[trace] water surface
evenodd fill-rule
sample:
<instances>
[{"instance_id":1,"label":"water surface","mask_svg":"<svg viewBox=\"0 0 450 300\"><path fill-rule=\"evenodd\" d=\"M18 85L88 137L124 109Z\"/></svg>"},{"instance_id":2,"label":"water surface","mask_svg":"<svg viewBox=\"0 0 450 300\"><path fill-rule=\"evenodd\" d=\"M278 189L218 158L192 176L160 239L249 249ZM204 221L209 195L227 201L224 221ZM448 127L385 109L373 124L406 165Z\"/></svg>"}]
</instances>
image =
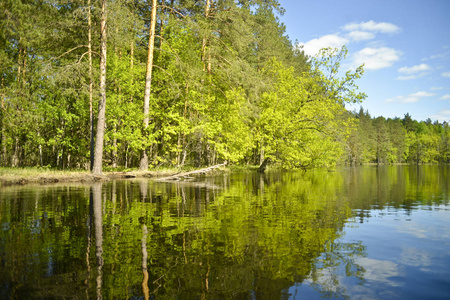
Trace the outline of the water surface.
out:
<instances>
[{"instance_id":1,"label":"water surface","mask_svg":"<svg viewBox=\"0 0 450 300\"><path fill-rule=\"evenodd\" d=\"M324 298L347 299L450 299L450 166L413 166L342 168L334 173L319 170L308 172L273 172L263 175L251 172L242 172L199 178L193 182L175 183L159 183L146 180L115 181L90 185L67 185L4 187L0 190L0 299L7 299L317 299Z\"/></svg>"}]
</instances>

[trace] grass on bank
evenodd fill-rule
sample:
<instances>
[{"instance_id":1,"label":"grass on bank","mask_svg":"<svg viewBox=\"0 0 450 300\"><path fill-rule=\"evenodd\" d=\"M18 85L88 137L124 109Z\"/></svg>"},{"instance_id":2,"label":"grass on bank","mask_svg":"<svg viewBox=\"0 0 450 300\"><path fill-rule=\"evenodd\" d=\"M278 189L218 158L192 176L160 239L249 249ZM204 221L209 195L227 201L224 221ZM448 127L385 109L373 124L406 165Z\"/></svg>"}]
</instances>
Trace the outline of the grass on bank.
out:
<instances>
[{"instance_id":1,"label":"grass on bank","mask_svg":"<svg viewBox=\"0 0 450 300\"><path fill-rule=\"evenodd\" d=\"M71 176L84 174L88 174L89 172L85 170L60 170L47 168L35 167L12 168L0 167L0 177L5 178L25 177L28 178L47 176L51 177L54 176Z\"/></svg>"},{"instance_id":2,"label":"grass on bank","mask_svg":"<svg viewBox=\"0 0 450 300\"><path fill-rule=\"evenodd\" d=\"M82 181L86 179L90 176L90 172L83 170L61 170L45 168L35 167L14 168L10 168L0 167L0 185L23 184L35 182L46 183L65 181Z\"/></svg>"},{"instance_id":3,"label":"grass on bank","mask_svg":"<svg viewBox=\"0 0 450 300\"><path fill-rule=\"evenodd\" d=\"M46 167L26 167L16 168L0 167L0 185L11 185L33 183L75 182L90 181L98 180L99 176L94 176L89 170L81 169L70 169L66 170L54 169ZM138 169L103 167L103 174L105 178L121 178L120 175L127 174L131 174L135 177L154 177L169 176L174 174L196 170L202 168L195 168L191 166L186 166L182 168L170 167L149 168L147 171L142 171ZM221 171L229 170L226 166Z\"/></svg>"}]
</instances>

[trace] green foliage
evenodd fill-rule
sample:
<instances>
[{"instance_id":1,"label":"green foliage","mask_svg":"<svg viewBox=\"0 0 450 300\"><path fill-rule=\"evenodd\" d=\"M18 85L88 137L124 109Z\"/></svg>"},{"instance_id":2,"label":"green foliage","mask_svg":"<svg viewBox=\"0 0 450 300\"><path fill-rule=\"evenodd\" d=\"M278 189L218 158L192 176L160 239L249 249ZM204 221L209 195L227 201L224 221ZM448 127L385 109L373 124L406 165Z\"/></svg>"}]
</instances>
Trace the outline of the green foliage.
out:
<instances>
[{"instance_id":1,"label":"green foliage","mask_svg":"<svg viewBox=\"0 0 450 300\"><path fill-rule=\"evenodd\" d=\"M267 67L267 72L271 79L273 86L271 90L262 94L260 106L261 111L255 127L256 138L263 146L266 157L270 158L274 161L280 161L285 168L306 168L324 166L333 169L342 153L342 145L348 137L353 121L342 105L342 101L349 101L348 95L342 96L337 90L331 98L324 90L332 90L337 89L333 85L338 83L345 86L344 80L335 79L331 81L326 80L322 72L317 68L313 74L306 73L301 76L295 76L293 68L284 68L281 63L273 60L271 65ZM355 87L350 85L346 89L346 94ZM336 102L336 97L343 100ZM328 65L324 61L323 66Z\"/></svg>"},{"instance_id":2,"label":"green foliage","mask_svg":"<svg viewBox=\"0 0 450 300\"><path fill-rule=\"evenodd\" d=\"M367 96L358 90L357 81L363 74L362 67L342 73L341 66L347 54L347 49L324 49L315 57L307 57L301 49L294 48L279 17L284 12L277 1L212 1L207 14L204 1L162 1L158 9L149 119L151 124L144 129L143 102L147 56L148 29L151 7L144 1L121 0L108 2L107 108L104 153L104 165L128 168L138 166L142 149L147 149L150 165L156 167L202 166L225 162L256 165L267 159L284 168L334 167L337 163L394 163L401 162L422 163L449 162L448 124L420 124L407 114L403 120L372 120L368 114L349 114L344 108L346 103L360 103ZM54 168L88 168L90 153L90 82L88 52L88 1L59 1L3 1L0 5L0 36L1 166L50 166ZM98 101L100 10L96 1L91 1L92 33L93 101L94 117Z\"/></svg>"},{"instance_id":3,"label":"green foliage","mask_svg":"<svg viewBox=\"0 0 450 300\"><path fill-rule=\"evenodd\" d=\"M336 49L328 48L322 49L313 61L313 73L317 80L322 83L323 93L329 98L341 104L350 103L360 103L368 96L364 93L357 91L359 87L355 84L355 80L360 79L364 72L363 66L359 66L353 73L352 70L346 72L344 77L339 78L340 72L340 68L342 61L346 58L348 51L344 45L341 49Z\"/></svg>"},{"instance_id":4,"label":"green foliage","mask_svg":"<svg viewBox=\"0 0 450 300\"><path fill-rule=\"evenodd\" d=\"M359 121L357 129L352 135L347 144L347 157L346 161L353 164L372 163L385 164L408 163L420 164L423 163L448 163L448 123L430 122L425 121L419 122L413 120L409 114L406 114L403 120L398 118L390 119L384 119L383 117L373 118L361 108L359 113L355 115Z\"/></svg>"}]
</instances>

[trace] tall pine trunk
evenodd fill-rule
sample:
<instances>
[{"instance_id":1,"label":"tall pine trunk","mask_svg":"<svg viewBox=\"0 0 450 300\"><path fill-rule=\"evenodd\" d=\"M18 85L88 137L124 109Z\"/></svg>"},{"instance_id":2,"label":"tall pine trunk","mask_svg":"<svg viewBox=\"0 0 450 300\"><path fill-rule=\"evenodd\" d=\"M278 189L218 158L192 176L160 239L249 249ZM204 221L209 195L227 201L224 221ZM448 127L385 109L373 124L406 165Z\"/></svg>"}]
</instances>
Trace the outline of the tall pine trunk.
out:
<instances>
[{"instance_id":1,"label":"tall pine trunk","mask_svg":"<svg viewBox=\"0 0 450 300\"><path fill-rule=\"evenodd\" d=\"M118 153L117 152L117 139L118 125L116 125L121 123L121 119L117 117L117 122L114 122L113 127L113 140L112 142L113 144L111 156L112 168L117 168ZM118 97L119 106L120 104L121 94L121 90L120 81L116 79L115 80L115 93ZM119 64L119 60L121 59L121 49L120 51L116 45L114 52L115 52L114 58L115 60L115 68L117 68ZM118 26L116 29L116 33L118 36Z\"/></svg>"},{"instance_id":2,"label":"tall pine trunk","mask_svg":"<svg viewBox=\"0 0 450 300\"><path fill-rule=\"evenodd\" d=\"M202 55L203 67L203 71L207 71L208 75L212 74L211 73L211 54L207 48L208 44L208 39L205 34L203 38L202 45ZM208 19L210 14L211 9L211 5L213 2L213 0L206 0L205 11L205 18Z\"/></svg>"},{"instance_id":3,"label":"tall pine trunk","mask_svg":"<svg viewBox=\"0 0 450 300\"><path fill-rule=\"evenodd\" d=\"M210 54L207 50L207 46L208 40L206 34L203 38L202 43L202 60L204 64L203 70L208 72L209 75L211 72ZM205 18L208 19L210 14L210 9L212 0L207 0L206 3L204 13Z\"/></svg>"},{"instance_id":4,"label":"tall pine trunk","mask_svg":"<svg viewBox=\"0 0 450 300\"><path fill-rule=\"evenodd\" d=\"M90 169L92 172L94 164L94 145L95 141L94 136L94 126L93 103L93 89L92 66L92 35L91 37L92 32L91 11L91 0L88 0L88 41L89 73L89 101L90 131Z\"/></svg>"},{"instance_id":5,"label":"tall pine trunk","mask_svg":"<svg viewBox=\"0 0 450 300\"><path fill-rule=\"evenodd\" d=\"M131 85L133 88L133 93L132 93L130 98L130 102L133 102L134 84L134 48L134 41L133 39L130 45L130 69Z\"/></svg>"},{"instance_id":6,"label":"tall pine trunk","mask_svg":"<svg viewBox=\"0 0 450 300\"><path fill-rule=\"evenodd\" d=\"M6 91L4 91L4 79L2 76L1 88L2 94L0 95L1 97L1 110L2 114L1 125L1 138L0 142L2 149L2 154L0 162L0 165L6 166L7 164L7 159L6 138L6 133L4 123L5 125L5 114L6 110L5 103L6 95Z\"/></svg>"},{"instance_id":7,"label":"tall pine trunk","mask_svg":"<svg viewBox=\"0 0 450 300\"><path fill-rule=\"evenodd\" d=\"M106 100L106 70L107 48L106 42L107 40L107 30L106 26L107 14L107 6L106 4L107 0L101 0L101 42L100 65L100 97L98 109L98 117L96 137L95 145L94 162L92 173L98 175L102 175L103 142L104 138L105 122Z\"/></svg>"},{"instance_id":8,"label":"tall pine trunk","mask_svg":"<svg viewBox=\"0 0 450 300\"><path fill-rule=\"evenodd\" d=\"M147 62L146 79L144 99L144 130L146 130L149 124L149 106L151 89L152 73L153 62L154 46L155 31L156 23L157 0L153 0L152 3L151 21L149 33L148 56ZM148 156L147 151L145 148L142 152L142 156L140 162L140 170L148 170Z\"/></svg>"}]
</instances>

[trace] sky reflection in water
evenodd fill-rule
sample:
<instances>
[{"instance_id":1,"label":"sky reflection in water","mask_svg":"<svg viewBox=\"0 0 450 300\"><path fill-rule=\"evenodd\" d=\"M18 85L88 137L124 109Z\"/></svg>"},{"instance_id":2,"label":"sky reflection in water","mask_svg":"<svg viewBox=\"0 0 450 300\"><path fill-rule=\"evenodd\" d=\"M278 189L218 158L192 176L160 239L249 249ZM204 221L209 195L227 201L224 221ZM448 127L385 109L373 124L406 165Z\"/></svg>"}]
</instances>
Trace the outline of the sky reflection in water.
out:
<instances>
[{"instance_id":1,"label":"sky reflection in water","mask_svg":"<svg viewBox=\"0 0 450 300\"><path fill-rule=\"evenodd\" d=\"M419 206L413 211L389 208L369 212L369 216L362 224L355 218L351 219L345 228L343 237L335 241L337 244L360 243L365 246L365 255L356 257L353 261L354 265L363 270L361 274L349 276L346 272L343 260L337 259L336 265L325 270L321 270L319 282L314 283L309 279L300 284L295 285L288 290L292 299L319 299L324 296L323 288L333 292L336 298L347 299L449 299L450 292L450 205L438 205L436 206Z\"/></svg>"},{"instance_id":2,"label":"sky reflection in water","mask_svg":"<svg viewBox=\"0 0 450 300\"><path fill-rule=\"evenodd\" d=\"M273 172L262 176L251 171L201 178L189 183L158 183L144 180L122 181L91 185L69 185L5 187L0 190L0 270L0 299L72 298L163 299L313 299L328 297L339 299L448 299L450 294L450 199L449 194L450 168L433 166L405 167L367 167L342 169L334 173L324 171L298 172Z\"/></svg>"}]
</instances>

